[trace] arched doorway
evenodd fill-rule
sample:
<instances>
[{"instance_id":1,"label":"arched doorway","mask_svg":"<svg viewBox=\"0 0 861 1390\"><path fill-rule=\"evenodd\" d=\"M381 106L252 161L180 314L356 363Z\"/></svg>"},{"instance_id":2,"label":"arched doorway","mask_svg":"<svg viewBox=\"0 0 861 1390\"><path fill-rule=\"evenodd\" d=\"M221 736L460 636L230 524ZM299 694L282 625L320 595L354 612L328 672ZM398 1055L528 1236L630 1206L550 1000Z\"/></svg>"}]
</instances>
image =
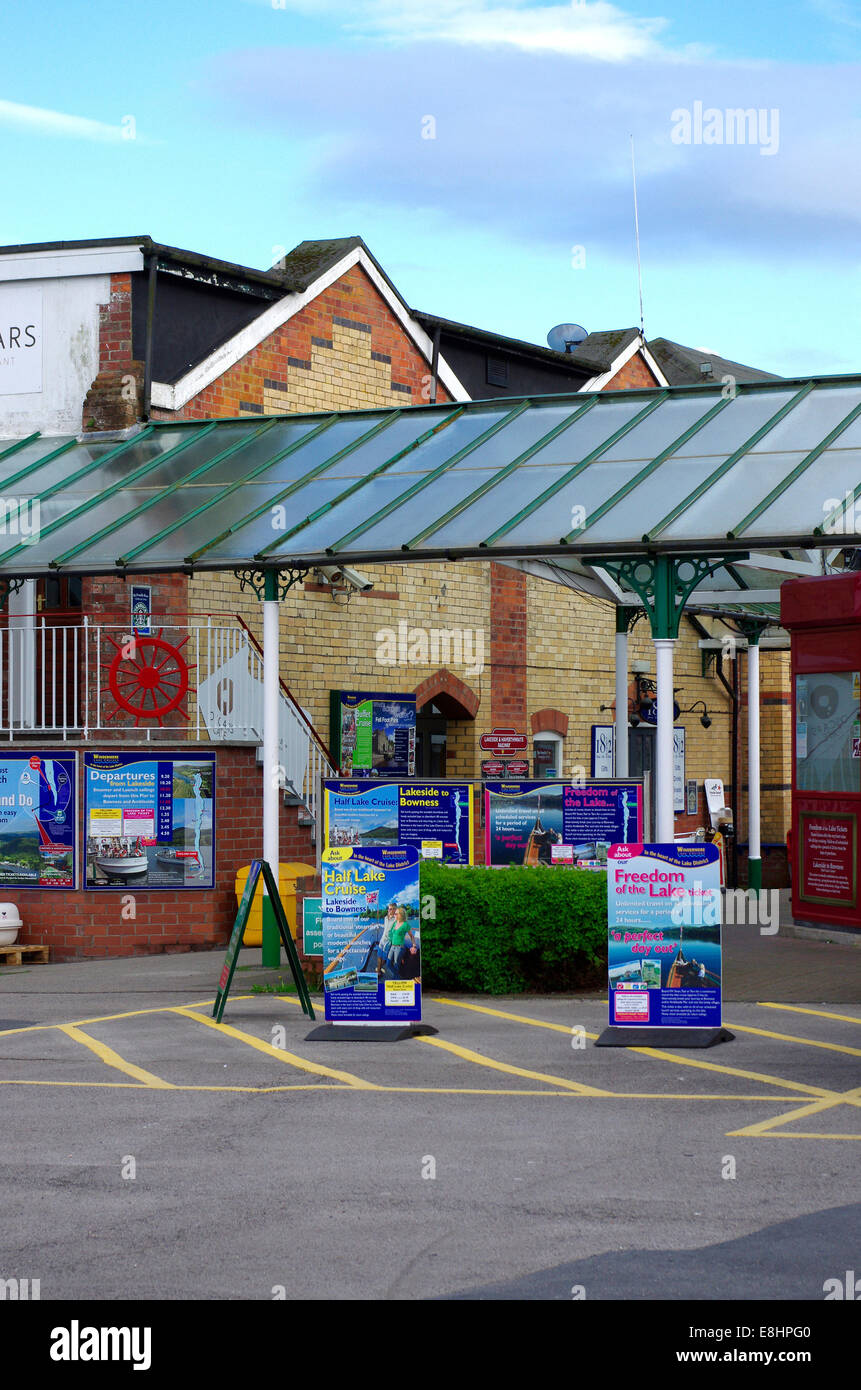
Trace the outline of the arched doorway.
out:
<instances>
[{"instance_id":1,"label":"arched doorway","mask_svg":"<svg viewBox=\"0 0 861 1390\"><path fill-rule=\"evenodd\" d=\"M457 725L463 721L474 721L481 699L471 688L443 668L416 687L417 716L416 721L416 777L435 779L455 775L472 775L473 769L461 767L452 770L452 758L457 741Z\"/></svg>"}]
</instances>

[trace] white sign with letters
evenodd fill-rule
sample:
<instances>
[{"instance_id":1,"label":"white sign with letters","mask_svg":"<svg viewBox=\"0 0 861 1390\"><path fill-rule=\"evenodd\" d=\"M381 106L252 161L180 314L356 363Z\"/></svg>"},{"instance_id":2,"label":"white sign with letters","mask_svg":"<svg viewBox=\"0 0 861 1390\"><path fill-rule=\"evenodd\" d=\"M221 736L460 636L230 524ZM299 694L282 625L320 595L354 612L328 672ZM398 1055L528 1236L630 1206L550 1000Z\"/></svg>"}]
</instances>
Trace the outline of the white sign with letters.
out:
<instances>
[{"instance_id":1,"label":"white sign with letters","mask_svg":"<svg viewBox=\"0 0 861 1390\"><path fill-rule=\"evenodd\" d=\"M0 287L0 395L40 393L42 389L43 326L42 288L24 285L8 284Z\"/></svg>"}]
</instances>

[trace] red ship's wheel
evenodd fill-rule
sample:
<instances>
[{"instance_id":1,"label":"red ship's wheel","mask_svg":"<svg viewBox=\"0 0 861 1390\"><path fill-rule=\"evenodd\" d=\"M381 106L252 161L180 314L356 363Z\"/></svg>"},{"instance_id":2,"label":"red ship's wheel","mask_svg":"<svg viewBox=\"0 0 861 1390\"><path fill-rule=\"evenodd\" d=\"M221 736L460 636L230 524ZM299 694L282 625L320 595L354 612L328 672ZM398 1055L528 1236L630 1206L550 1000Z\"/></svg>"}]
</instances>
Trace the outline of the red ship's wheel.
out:
<instances>
[{"instance_id":1,"label":"red ship's wheel","mask_svg":"<svg viewBox=\"0 0 861 1390\"><path fill-rule=\"evenodd\" d=\"M188 640L188 636L176 646L163 639L160 628L156 636L133 636L132 641L125 639L122 645L109 638L117 650L108 671L108 683L117 707L108 717L112 719L119 709L134 717L135 725L145 721L155 721L161 726L165 717L176 710L187 721L189 715L180 707L189 690L189 667L181 654L181 649Z\"/></svg>"}]
</instances>

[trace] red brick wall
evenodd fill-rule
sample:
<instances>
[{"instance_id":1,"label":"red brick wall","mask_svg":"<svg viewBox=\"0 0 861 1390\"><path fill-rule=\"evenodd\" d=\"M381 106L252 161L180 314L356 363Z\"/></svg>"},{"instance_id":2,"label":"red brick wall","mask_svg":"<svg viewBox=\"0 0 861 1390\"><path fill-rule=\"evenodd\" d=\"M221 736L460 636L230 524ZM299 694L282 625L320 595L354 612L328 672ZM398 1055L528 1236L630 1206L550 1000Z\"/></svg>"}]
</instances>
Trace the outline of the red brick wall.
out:
<instances>
[{"instance_id":1,"label":"red brick wall","mask_svg":"<svg viewBox=\"0 0 861 1390\"><path fill-rule=\"evenodd\" d=\"M308 377L313 353L321 348L311 340L331 343L334 318L347 319L352 326L362 325L368 335L371 351L391 360L392 405L428 404L428 395L422 393L431 369L363 270L357 265L194 397L180 411L152 410L153 419L189 418L204 419L238 415L251 407L264 414L264 384L274 383L270 390L289 388L291 383L302 384ZM443 403L450 399L442 386L438 387L438 400ZM397 386L409 386L407 391L396 390ZM352 408L346 400L341 409Z\"/></svg>"},{"instance_id":2,"label":"red brick wall","mask_svg":"<svg viewBox=\"0 0 861 1390\"><path fill-rule=\"evenodd\" d=\"M20 942L50 945L53 959L123 956L219 947L226 944L236 913L234 883L237 870L249 864L262 843L262 773L255 760L255 748L233 746L216 749L215 841L216 881L214 889L148 889L53 891L3 889L8 898L17 902L24 924ZM313 863L315 858L310 829L298 826L295 808L281 809L280 843L281 859ZM136 920L123 919L123 900L129 892L134 898ZM83 758L79 758L79 815L84 818ZM158 749L194 757L194 744ZM154 755L153 745L140 745L142 756ZM83 847L87 829L82 824L78 839Z\"/></svg>"},{"instance_id":3,"label":"red brick wall","mask_svg":"<svg viewBox=\"0 0 861 1390\"><path fill-rule=\"evenodd\" d=\"M491 719L493 727L514 727L519 733L526 730L527 708L527 576L509 567L490 564L491 599L490 604L491 686Z\"/></svg>"},{"instance_id":4,"label":"red brick wall","mask_svg":"<svg viewBox=\"0 0 861 1390\"><path fill-rule=\"evenodd\" d=\"M638 351L616 374L603 389L609 391L615 391L625 389L654 388L659 384Z\"/></svg>"}]
</instances>

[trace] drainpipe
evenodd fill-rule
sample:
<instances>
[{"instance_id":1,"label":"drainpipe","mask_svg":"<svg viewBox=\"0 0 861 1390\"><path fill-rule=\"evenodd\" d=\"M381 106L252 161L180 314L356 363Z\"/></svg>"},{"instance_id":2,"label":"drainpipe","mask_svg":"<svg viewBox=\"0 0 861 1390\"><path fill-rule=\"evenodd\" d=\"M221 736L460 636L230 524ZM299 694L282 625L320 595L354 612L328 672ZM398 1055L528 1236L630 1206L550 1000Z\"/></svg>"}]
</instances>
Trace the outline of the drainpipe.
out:
<instances>
[{"instance_id":1,"label":"drainpipe","mask_svg":"<svg viewBox=\"0 0 861 1390\"><path fill-rule=\"evenodd\" d=\"M738 661L733 661L733 679L731 684L726 678L723 668L723 651L716 653L715 673L730 699L732 711L731 722L731 776L732 782L731 805L734 829L737 836L739 826L738 809L738 790L739 768L738 750L739 714ZM735 834L732 840L732 882L726 886L736 888L738 883L737 874L737 852ZM686 614L686 616L701 637L708 639L711 635L694 614Z\"/></svg>"},{"instance_id":2,"label":"drainpipe","mask_svg":"<svg viewBox=\"0 0 861 1390\"><path fill-rule=\"evenodd\" d=\"M157 254L153 252L147 256L147 299L144 362L143 405L143 420L149 420L151 407L152 375L152 351L155 309L157 266Z\"/></svg>"},{"instance_id":3,"label":"drainpipe","mask_svg":"<svg viewBox=\"0 0 861 1390\"><path fill-rule=\"evenodd\" d=\"M438 367L441 332L441 325L437 324L433 339L433 347L431 367L431 388L430 403L435 404L437 400L438 378Z\"/></svg>"}]
</instances>

